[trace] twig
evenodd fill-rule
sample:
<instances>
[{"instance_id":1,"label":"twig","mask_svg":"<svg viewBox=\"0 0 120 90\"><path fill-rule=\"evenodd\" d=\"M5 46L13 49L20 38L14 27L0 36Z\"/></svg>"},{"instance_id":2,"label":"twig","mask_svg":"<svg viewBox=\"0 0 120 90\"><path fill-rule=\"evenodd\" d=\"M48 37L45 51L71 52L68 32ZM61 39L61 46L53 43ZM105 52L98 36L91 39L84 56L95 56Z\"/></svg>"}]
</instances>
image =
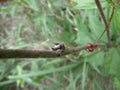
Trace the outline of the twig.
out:
<instances>
[{"instance_id":1,"label":"twig","mask_svg":"<svg viewBox=\"0 0 120 90\"><path fill-rule=\"evenodd\" d=\"M115 7L113 7L111 15L109 19L109 26L111 22L114 14Z\"/></svg>"},{"instance_id":2,"label":"twig","mask_svg":"<svg viewBox=\"0 0 120 90\"><path fill-rule=\"evenodd\" d=\"M102 6L101 5L99 1L100 0L95 0L95 2L97 6L100 13L105 25L105 27L108 27L107 21L103 12Z\"/></svg>"},{"instance_id":3,"label":"twig","mask_svg":"<svg viewBox=\"0 0 120 90\"><path fill-rule=\"evenodd\" d=\"M81 46L70 49L65 49L63 52L59 53L59 55L58 57L58 54L56 51L47 51L33 50L29 50L15 49L0 49L0 58L8 59L9 58L55 58L67 55L69 54L83 50L86 50L87 48L87 46L86 46L79 47ZM101 47L107 47L107 45L105 44L98 44L98 48L99 47L103 46Z\"/></svg>"},{"instance_id":4,"label":"twig","mask_svg":"<svg viewBox=\"0 0 120 90\"><path fill-rule=\"evenodd\" d=\"M112 0L113 6L116 7L120 4L120 0L118 0L115 2Z\"/></svg>"},{"instance_id":5,"label":"twig","mask_svg":"<svg viewBox=\"0 0 120 90\"><path fill-rule=\"evenodd\" d=\"M105 28L104 32L107 31L107 35L108 41L109 46L111 46L111 42L109 29L109 24L108 24L104 14L102 8L102 7L99 0L95 0L95 2L97 6L101 16L104 22L105 26ZM104 34L103 32L102 35Z\"/></svg>"}]
</instances>

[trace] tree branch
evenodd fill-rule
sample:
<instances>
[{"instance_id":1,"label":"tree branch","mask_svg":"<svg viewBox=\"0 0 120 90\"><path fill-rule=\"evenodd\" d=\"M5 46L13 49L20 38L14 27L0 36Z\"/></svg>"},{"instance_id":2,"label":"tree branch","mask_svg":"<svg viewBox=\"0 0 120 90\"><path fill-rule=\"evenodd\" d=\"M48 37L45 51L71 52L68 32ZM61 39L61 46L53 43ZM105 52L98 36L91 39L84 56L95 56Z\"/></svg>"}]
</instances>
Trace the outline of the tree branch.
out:
<instances>
[{"instance_id":1,"label":"tree branch","mask_svg":"<svg viewBox=\"0 0 120 90\"><path fill-rule=\"evenodd\" d=\"M67 55L69 54L83 50L86 50L87 48L87 46L85 46L79 47L81 46L70 49L65 49L64 51L59 53L59 55L58 57L58 52L54 51L47 51L33 50L29 50L15 49L0 49L0 58L8 59L9 58L55 58ZM105 44L98 44L99 47L104 46L108 46Z\"/></svg>"},{"instance_id":2,"label":"tree branch","mask_svg":"<svg viewBox=\"0 0 120 90\"><path fill-rule=\"evenodd\" d=\"M104 22L106 28L107 27L108 27L107 21L103 12L103 10L99 0L95 0L95 2L97 6L101 16Z\"/></svg>"},{"instance_id":3,"label":"tree branch","mask_svg":"<svg viewBox=\"0 0 120 90\"><path fill-rule=\"evenodd\" d=\"M102 7L99 0L95 0L95 2L97 6L101 16L105 25L105 29L102 35L103 35L105 31L107 31L107 35L108 41L109 46L111 46L111 42L109 29L109 24L108 24L104 14L103 11ZM100 37L101 39L101 36Z\"/></svg>"}]
</instances>

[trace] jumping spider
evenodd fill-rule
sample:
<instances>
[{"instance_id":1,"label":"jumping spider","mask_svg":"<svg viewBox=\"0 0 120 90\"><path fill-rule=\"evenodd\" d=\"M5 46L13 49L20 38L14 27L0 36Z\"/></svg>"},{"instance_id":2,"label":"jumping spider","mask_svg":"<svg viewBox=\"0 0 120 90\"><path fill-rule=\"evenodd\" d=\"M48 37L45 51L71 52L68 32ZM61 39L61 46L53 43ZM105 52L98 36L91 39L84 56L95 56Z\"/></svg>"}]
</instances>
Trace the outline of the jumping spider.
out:
<instances>
[{"instance_id":1,"label":"jumping spider","mask_svg":"<svg viewBox=\"0 0 120 90\"><path fill-rule=\"evenodd\" d=\"M52 50L57 52L57 56L60 56L61 55L61 51L62 53L65 49L65 48L64 44L59 43L55 43L55 45L52 49Z\"/></svg>"}]
</instances>

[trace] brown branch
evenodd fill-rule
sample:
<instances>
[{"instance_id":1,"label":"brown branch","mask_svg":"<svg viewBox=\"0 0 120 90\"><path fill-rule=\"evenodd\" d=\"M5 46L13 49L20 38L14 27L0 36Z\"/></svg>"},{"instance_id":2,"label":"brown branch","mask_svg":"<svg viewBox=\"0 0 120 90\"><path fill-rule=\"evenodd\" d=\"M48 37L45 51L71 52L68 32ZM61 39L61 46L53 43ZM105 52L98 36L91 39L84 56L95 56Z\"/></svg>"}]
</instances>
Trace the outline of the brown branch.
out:
<instances>
[{"instance_id":1,"label":"brown branch","mask_svg":"<svg viewBox=\"0 0 120 90\"><path fill-rule=\"evenodd\" d=\"M107 31L107 35L108 41L109 46L111 46L111 42L109 29L109 24L108 24L104 14L103 11L102 7L99 0L95 0L95 2L97 6L101 16L105 25L105 31L104 32ZM103 34L104 34L105 33L103 33Z\"/></svg>"},{"instance_id":2,"label":"brown branch","mask_svg":"<svg viewBox=\"0 0 120 90\"><path fill-rule=\"evenodd\" d=\"M103 10L99 0L95 0L95 2L97 6L100 13L105 25L105 27L108 27L107 21L103 12Z\"/></svg>"},{"instance_id":3,"label":"brown branch","mask_svg":"<svg viewBox=\"0 0 120 90\"><path fill-rule=\"evenodd\" d=\"M111 22L114 14L115 7L113 7L111 15L109 19L109 26Z\"/></svg>"},{"instance_id":4,"label":"brown branch","mask_svg":"<svg viewBox=\"0 0 120 90\"><path fill-rule=\"evenodd\" d=\"M85 46L79 47L81 46L70 49L66 49L62 52L59 53L59 55L58 57L58 52L54 51L47 51L33 50L28 50L14 49L0 49L0 58L8 59L9 58L55 58L62 56L63 56L76 52L87 49L87 46ZM98 46L108 46L105 44L98 44Z\"/></svg>"},{"instance_id":5,"label":"brown branch","mask_svg":"<svg viewBox=\"0 0 120 90\"><path fill-rule=\"evenodd\" d=\"M120 0L115 1L117 2L112 1L114 7L118 7L120 3Z\"/></svg>"}]
</instances>

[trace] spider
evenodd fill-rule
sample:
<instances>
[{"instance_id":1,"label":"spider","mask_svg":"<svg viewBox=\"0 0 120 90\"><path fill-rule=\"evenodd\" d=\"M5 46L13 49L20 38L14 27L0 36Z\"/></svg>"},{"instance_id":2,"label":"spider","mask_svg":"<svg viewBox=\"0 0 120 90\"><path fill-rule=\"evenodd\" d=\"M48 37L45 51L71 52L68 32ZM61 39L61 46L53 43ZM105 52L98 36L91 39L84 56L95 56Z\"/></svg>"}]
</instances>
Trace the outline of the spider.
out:
<instances>
[{"instance_id":1,"label":"spider","mask_svg":"<svg viewBox=\"0 0 120 90\"><path fill-rule=\"evenodd\" d=\"M55 43L55 46L51 49L54 50L52 51L63 50L64 52L65 48L64 44L59 43Z\"/></svg>"},{"instance_id":2,"label":"spider","mask_svg":"<svg viewBox=\"0 0 120 90\"><path fill-rule=\"evenodd\" d=\"M59 43L55 43L55 46L51 49L57 53L57 56L61 56L61 51L62 53L65 49L65 48L64 44Z\"/></svg>"}]
</instances>

